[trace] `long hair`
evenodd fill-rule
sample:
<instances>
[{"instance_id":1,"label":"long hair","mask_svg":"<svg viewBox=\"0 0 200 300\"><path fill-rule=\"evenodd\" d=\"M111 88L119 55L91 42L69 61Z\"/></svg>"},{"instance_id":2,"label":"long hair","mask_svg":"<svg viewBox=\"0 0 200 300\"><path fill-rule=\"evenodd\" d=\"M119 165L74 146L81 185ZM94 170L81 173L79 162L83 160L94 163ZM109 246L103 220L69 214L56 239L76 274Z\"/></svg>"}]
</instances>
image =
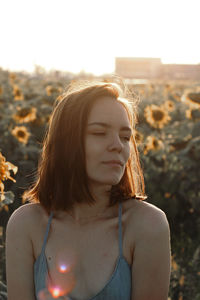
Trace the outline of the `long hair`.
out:
<instances>
[{"instance_id":1,"label":"long hair","mask_svg":"<svg viewBox=\"0 0 200 300\"><path fill-rule=\"evenodd\" d=\"M130 100L126 97L125 93L118 84L109 82L86 82L71 84L68 89L62 96L60 101L55 102L52 114L50 115L49 125L44 138L42 150L39 160L36 180L32 187L24 193L23 200L27 200L31 202L38 202L43 206L47 213L53 210L62 210L66 211L70 210L75 203L87 203L91 205L96 202L89 191L85 160L85 152L84 147L85 129L87 124L88 116L95 101L103 97L110 97L121 103L124 107L127 113L133 132L137 122L136 111L136 106L134 102L134 98ZM130 156L127 162L124 173L119 183L111 187L109 207L120 201L124 201L130 197L142 200L146 199L143 173L140 165L139 156L135 140L134 133L130 141Z\"/></svg>"}]
</instances>

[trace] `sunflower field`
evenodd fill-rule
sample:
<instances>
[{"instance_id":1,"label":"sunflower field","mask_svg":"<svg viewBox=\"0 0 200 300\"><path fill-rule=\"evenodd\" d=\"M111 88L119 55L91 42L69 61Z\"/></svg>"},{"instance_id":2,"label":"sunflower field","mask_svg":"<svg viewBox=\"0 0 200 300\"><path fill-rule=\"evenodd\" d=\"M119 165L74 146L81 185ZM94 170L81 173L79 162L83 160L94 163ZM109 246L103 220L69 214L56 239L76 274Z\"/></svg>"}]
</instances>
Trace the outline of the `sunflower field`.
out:
<instances>
[{"instance_id":1,"label":"sunflower field","mask_svg":"<svg viewBox=\"0 0 200 300\"><path fill-rule=\"evenodd\" d=\"M127 83L130 92L138 98L138 121L136 125L135 136L137 143L146 186L147 201L159 207L165 212L170 225L171 237L172 264L169 300L200 300L200 161L200 82L188 81L172 81L153 80L140 83ZM42 143L54 103L62 100L61 94L72 80L80 79L81 75L62 74L57 72L47 74L39 73L30 74L22 73L13 73L0 69L0 267L0 284L5 290L0 293L0 297L6 297L5 246L5 231L8 220L13 211L20 206L26 204L23 198L23 193L33 183L36 174L39 155L42 147ZM110 78L101 78L106 81Z\"/></svg>"}]
</instances>

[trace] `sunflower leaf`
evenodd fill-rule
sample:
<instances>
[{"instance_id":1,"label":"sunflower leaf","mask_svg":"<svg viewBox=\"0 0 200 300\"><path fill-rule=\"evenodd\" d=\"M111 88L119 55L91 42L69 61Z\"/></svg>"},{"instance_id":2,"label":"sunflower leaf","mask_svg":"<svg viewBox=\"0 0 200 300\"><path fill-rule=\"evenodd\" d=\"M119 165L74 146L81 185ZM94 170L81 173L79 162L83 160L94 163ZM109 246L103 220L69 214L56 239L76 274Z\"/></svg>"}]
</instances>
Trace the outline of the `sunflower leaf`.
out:
<instances>
[{"instance_id":1,"label":"sunflower leaf","mask_svg":"<svg viewBox=\"0 0 200 300\"><path fill-rule=\"evenodd\" d=\"M13 203L14 199L14 195L12 191L8 191L3 193L0 192L0 200L3 195L4 197L5 198L1 201L0 202L0 208L6 205L8 205L12 203Z\"/></svg>"}]
</instances>

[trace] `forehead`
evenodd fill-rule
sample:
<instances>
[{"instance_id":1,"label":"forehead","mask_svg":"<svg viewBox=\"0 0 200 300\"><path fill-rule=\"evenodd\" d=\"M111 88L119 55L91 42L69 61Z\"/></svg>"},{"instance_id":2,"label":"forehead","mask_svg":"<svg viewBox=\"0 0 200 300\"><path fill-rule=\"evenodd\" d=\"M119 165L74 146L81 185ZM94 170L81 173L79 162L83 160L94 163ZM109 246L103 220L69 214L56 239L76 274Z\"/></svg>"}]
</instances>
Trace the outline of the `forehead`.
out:
<instances>
[{"instance_id":1,"label":"forehead","mask_svg":"<svg viewBox=\"0 0 200 300\"><path fill-rule=\"evenodd\" d=\"M127 112L123 105L118 101L110 97L101 97L95 101L92 107L88 117L88 123L92 121L105 121L110 122L114 121L120 123L126 124L130 124Z\"/></svg>"}]
</instances>

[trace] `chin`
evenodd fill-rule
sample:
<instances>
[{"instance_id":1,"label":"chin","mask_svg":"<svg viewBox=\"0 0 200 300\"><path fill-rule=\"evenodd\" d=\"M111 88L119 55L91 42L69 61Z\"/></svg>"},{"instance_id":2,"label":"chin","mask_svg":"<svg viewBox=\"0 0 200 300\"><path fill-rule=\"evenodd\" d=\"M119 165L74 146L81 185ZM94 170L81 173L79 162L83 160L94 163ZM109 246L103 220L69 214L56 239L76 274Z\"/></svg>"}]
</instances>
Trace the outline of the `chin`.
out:
<instances>
[{"instance_id":1,"label":"chin","mask_svg":"<svg viewBox=\"0 0 200 300\"><path fill-rule=\"evenodd\" d=\"M120 179L116 180L117 179L113 180L115 179L110 180L112 179L108 180L94 180L90 181L90 185L91 184L95 186L97 185L102 186L107 186L105 187L110 188L114 185L117 185L120 181Z\"/></svg>"},{"instance_id":2,"label":"chin","mask_svg":"<svg viewBox=\"0 0 200 300\"><path fill-rule=\"evenodd\" d=\"M122 177L118 178L112 178L104 181L105 184L110 185L116 185L120 182L121 178Z\"/></svg>"},{"instance_id":3,"label":"chin","mask_svg":"<svg viewBox=\"0 0 200 300\"><path fill-rule=\"evenodd\" d=\"M115 176L107 174L107 176L105 176L105 174L101 176L92 177L94 178L90 177L89 180L89 182L92 184L102 185L109 186L117 185L120 181L122 178L121 174L115 175Z\"/></svg>"}]
</instances>

